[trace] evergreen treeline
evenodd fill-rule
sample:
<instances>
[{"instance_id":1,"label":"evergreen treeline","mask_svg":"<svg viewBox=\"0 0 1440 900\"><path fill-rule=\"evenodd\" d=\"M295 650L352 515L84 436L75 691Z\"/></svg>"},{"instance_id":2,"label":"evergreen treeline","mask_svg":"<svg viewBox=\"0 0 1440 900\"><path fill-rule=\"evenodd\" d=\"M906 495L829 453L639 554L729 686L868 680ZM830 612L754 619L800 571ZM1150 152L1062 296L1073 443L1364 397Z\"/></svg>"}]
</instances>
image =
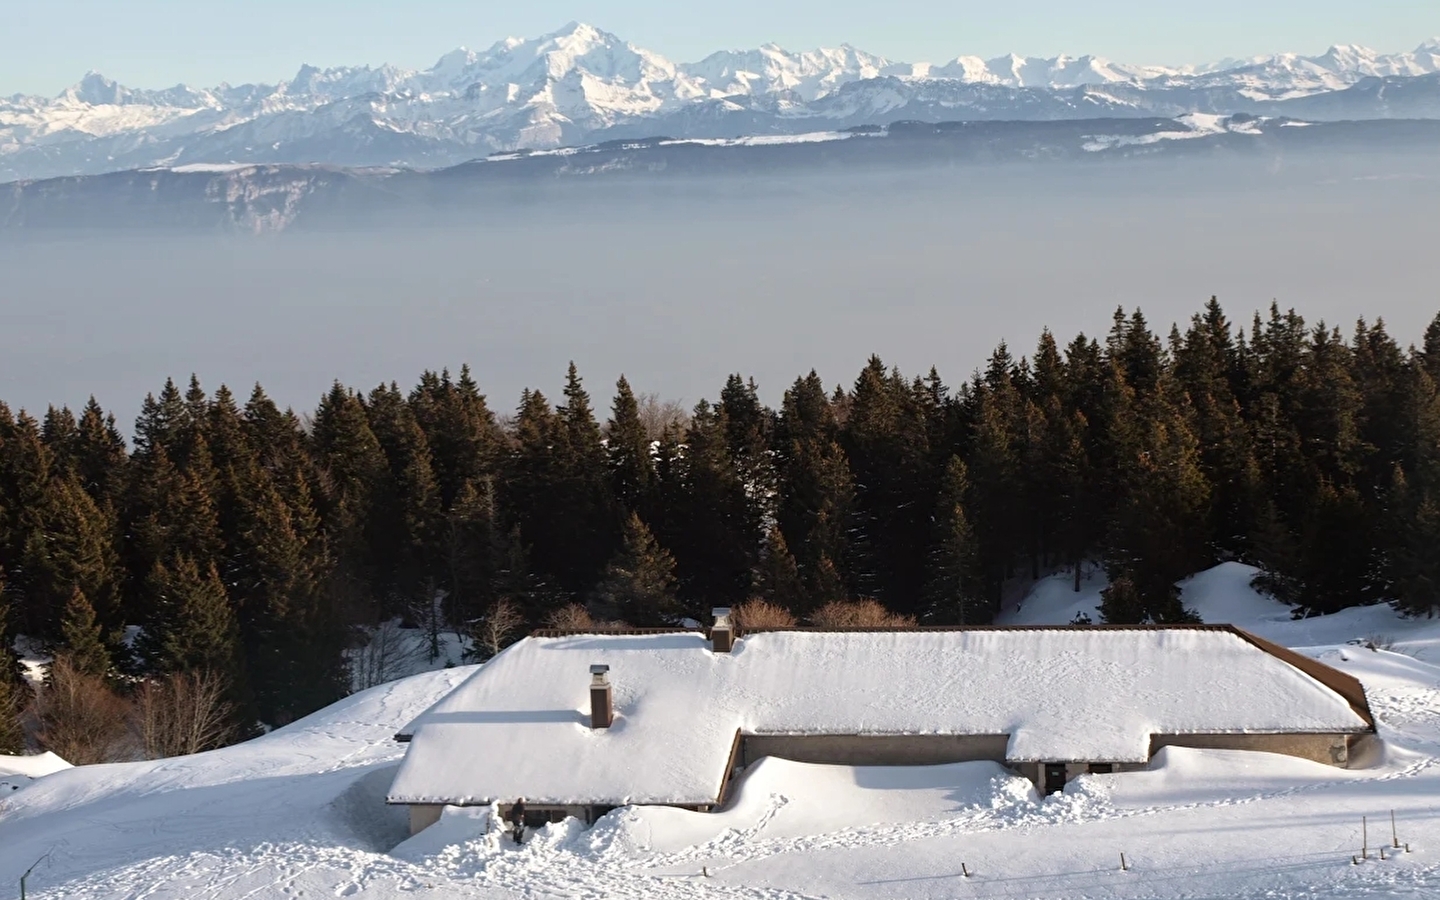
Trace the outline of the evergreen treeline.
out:
<instances>
[{"instance_id":1,"label":"evergreen treeline","mask_svg":"<svg viewBox=\"0 0 1440 900\"><path fill-rule=\"evenodd\" d=\"M79 414L51 408L40 421L0 405L0 561L5 569L0 633L25 634L64 649L81 672L220 673L243 721L281 724L337 698L348 690L344 653L365 624L433 616L499 645L505 628L592 617L650 627L759 597L803 619L830 603L864 597L923 623L987 623L997 611L1007 582L1065 568L1096 560L1111 577L1103 611L1107 622L1185 622L1175 581L1220 560L1241 559L1262 568L1261 587L1307 614L1392 599L1415 615L1440 610L1440 316L1417 349L1403 350L1380 324L1359 323L1350 337L1277 308L1237 330L1213 299L1187 326L1160 339L1139 312L1118 311L1103 341L1080 336L1062 347L1047 331L1027 358L1002 345L970 380L952 391L934 370L912 379L872 358L848 388L827 389L814 371L794 381L777 410L760 403L755 384L737 375L687 416L655 416L620 378L607 416L597 410L572 365L559 403L526 390L512 419L500 423L469 374L426 373L407 395L392 383L363 394L336 384L307 419L277 407L258 386L243 403L223 387L209 395L196 380L146 398L131 447L93 399Z\"/></svg>"}]
</instances>

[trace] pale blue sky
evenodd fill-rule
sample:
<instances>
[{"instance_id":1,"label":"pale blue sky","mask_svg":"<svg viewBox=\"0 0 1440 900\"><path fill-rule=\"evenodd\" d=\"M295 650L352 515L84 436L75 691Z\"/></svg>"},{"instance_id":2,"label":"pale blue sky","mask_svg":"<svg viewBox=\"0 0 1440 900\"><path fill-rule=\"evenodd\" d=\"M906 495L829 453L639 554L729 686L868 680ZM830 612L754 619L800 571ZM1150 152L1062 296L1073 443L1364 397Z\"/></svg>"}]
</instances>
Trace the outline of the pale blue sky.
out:
<instances>
[{"instance_id":1,"label":"pale blue sky","mask_svg":"<svg viewBox=\"0 0 1440 900\"><path fill-rule=\"evenodd\" d=\"M1199 62L1284 50L1318 53L1334 42L1356 42L1388 51L1407 50L1440 32L1440 3L1435 0L1211 0L1184 4L1168 0L835 0L723 0L711 3L637 0L203 0L5 0L0 5L0 96L17 92L54 94L92 68L134 87L275 81L291 76L301 63L333 65L389 62L422 68L456 45L480 49L507 35L535 36L574 20L586 21L679 61L692 61L715 49L751 47L771 40L796 50L844 42L897 59L938 61L958 55L1094 53L1141 64Z\"/></svg>"}]
</instances>

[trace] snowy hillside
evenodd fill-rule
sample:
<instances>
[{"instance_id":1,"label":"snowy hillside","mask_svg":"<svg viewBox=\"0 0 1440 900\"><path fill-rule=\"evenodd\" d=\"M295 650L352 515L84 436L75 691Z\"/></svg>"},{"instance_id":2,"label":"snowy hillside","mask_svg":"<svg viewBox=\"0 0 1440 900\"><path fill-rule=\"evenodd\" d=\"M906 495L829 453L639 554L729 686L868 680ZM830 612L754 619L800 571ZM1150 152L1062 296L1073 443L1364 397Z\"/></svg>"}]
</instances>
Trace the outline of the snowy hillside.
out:
<instances>
[{"instance_id":1,"label":"snowy hillside","mask_svg":"<svg viewBox=\"0 0 1440 900\"><path fill-rule=\"evenodd\" d=\"M1286 646L1305 647L1343 644L1351 639L1386 638L1406 641L1409 651L1440 664L1440 622L1433 626L1401 617L1388 605L1349 608L1333 615L1294 620L1291 608L1251 588L1251 582L1259 571L1253 567L1232 561L1197 574L1181 583L1182 603L1208 624L1231 624ZM1102 620L1099 609L1106 582L1103 571L1088 568L1079 593L1074 591L1073 573L1063 573L1040 580L1030 589L1024 599L1006 609L997 620L998 625L1040 625L1069 624L1080 614L1099 624Z\"/></svg>"},{"instance_id":2,"label":"snowy hillside","mask_svg":"<svg viewBox=\"0 0 1440 900\"><path fill-rule=\"evenodd\" d=\"M1333 92L1372 78L1412 78L1440 72L1440 41L1429 41L1410 53L1382 54L1362 47L1338 46L1314 57L1284 54L1205 67L1164 67L1123 64L1093 56L1038 58L1012 55L988 60L966 55L938 64L891 61L849 46L793 53L770 43L755 50L717 52L695 63L676 63L590 25L575 23L534 39L507 38L480 52L458 48L425 70L363 66L320 69L308 65L278 84L142 90L124 86L93 72L54 98L15 95L0 101L0 182L151 166L222 162L424 166L452 164L498 150L551 147L614 136L732 137L737 133L784 133L816 129L816 120L841 120L840 125L888 124L887 113L904 108L907 117L955 119L957 108L986 119L1066 117L1065 108L1037 101L1037 95L1117 88L1116 104L1134 114L1274 112L1267 103ZM1359 95L1342 104L1336 118L1405 115ZM845 103L825 102L843 90L850 94ZM939 83L948 99L933 100Z\"/></svg>"},{"instance_id":3,"label":"snowy hillside","mask_svg":"<svg viewBox=\"0 0 1440 900\"><path fill-rule=\"evenodd\" d=\"M587 831L572 821L535 832L521 848L504 839L485 809L450 810L438 825L408 840L404 814L381 803L403 749L391 735L474 670L468 667L421 675L372 689L256 741L219 751L166 761L77 768L46 775L0 800L0 884L12 889L31 862L51 854L30 879L31 897L82 900L203 897L212 900L290 896L485 898L892 898L896 897L1281 898L1422 897L1440 892L1440 676L1440 622L1401 620L1383 606L1299 623L1249 591L1247 569L1227 564L1186 582L1186 601L1205 617L1232 620L1316 656L1364 681L1385 748L1345 771L1284 756L1166 748L1144 773L1081 776L1060 795L1041 800L1028 783L987 762L915 768L818 767L771 759L750 767L728 807L714 815L659 808L621 808ZM1059 580L1041 582L1009 620L1047 622L1093 604L1099 582L1088 581L1079 599ZM1382 628L1395 641L1393 653L1345 643ZM1361 816L1369 817L1369 860L1351 864L1361 849ZM1390 849L1390 810L1409 853Z\"/></svg>"}]
</instances>

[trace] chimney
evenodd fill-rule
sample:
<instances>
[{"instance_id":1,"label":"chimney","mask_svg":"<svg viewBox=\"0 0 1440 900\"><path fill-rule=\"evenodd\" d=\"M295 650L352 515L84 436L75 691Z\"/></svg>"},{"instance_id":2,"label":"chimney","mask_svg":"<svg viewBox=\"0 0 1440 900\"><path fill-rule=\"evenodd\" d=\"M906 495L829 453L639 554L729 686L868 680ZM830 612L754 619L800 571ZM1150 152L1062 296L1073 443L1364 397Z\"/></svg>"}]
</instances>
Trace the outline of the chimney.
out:
<instances>
[{"instance_id":1,"label":"chimney","mask_svg":"<svg viewBox=\"0 0 1440 900\"><path fill-rule=\"evenodd\" d=\"M613 721L612 687L607 677L609 666L600 664L590 666L592 677L590 688L591 714L591 725L593 729L609 728Z\"/></svg>"},{"instance_id":2,"label":"chimney","mask_svg":"<svg viewBox=\"0 0 1440 900\"><path fill-rule=\"evenodd\" d=\"M730 608L716 608L711 611L716 619L711 629L712 650L716 653L730 653L733 647L735 636L734 628L730 619L731 612Z\"/></svg>"}]
</instances>

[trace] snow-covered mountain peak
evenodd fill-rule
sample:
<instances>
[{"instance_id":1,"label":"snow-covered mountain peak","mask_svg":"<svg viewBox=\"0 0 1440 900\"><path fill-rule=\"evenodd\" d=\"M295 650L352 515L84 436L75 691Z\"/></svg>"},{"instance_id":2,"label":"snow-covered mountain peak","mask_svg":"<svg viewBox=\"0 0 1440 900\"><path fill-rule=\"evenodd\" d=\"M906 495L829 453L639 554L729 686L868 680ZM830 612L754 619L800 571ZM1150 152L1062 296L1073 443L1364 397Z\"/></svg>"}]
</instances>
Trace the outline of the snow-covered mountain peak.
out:
<instances>
[{"instance_id":1,"label":"snow-covered mountain peak","mask_svg":"<svg viewBox=\"0 0 1440 900\"><path fill-rule=\"evenodd\" d=\"M1413 52L1386 55L1360 46L1338 44L1317 56L1279 54L1203 67L1169 68L1126 64L1091 55L956 57L943 64L899 62L845 44L796 52L774 43L714 53L696 62L679 64L588 23L574 22L535 38L508 37L480 51L458 47L419 72L392 66L300 67L292 79L275 84L137 90L93 72L54 98L16 96L0 102L0 180L171 164L255 161L348 163L359 155L367 164L424 166L473 158L498 150L546 148L614 135L732 136L738 132L783 134L815 126L884 124L892 117L1061 118L1106 111L1123 115L1278 111L1255 106L1343 90L1368 77L1411 77L1440 71L1440 37L1423 43ZM1081 99L1053 96L1078 89L1088 92ZM1409 114L1430 115L1422 103Z\"/></svg>"},{"instance_id":2,"label":"snow-covered mountain peak","mask_svg":"<svg viewBox=\"0 0 1440 900\"><path fill-rule=\"evenodd\" d=\"M95 105L121 105L130 98L131 92L112 79L107 78L97 71L89 70L80 81L65 90L59 99L72 103Z\"/></svg>"}]
</instances>

